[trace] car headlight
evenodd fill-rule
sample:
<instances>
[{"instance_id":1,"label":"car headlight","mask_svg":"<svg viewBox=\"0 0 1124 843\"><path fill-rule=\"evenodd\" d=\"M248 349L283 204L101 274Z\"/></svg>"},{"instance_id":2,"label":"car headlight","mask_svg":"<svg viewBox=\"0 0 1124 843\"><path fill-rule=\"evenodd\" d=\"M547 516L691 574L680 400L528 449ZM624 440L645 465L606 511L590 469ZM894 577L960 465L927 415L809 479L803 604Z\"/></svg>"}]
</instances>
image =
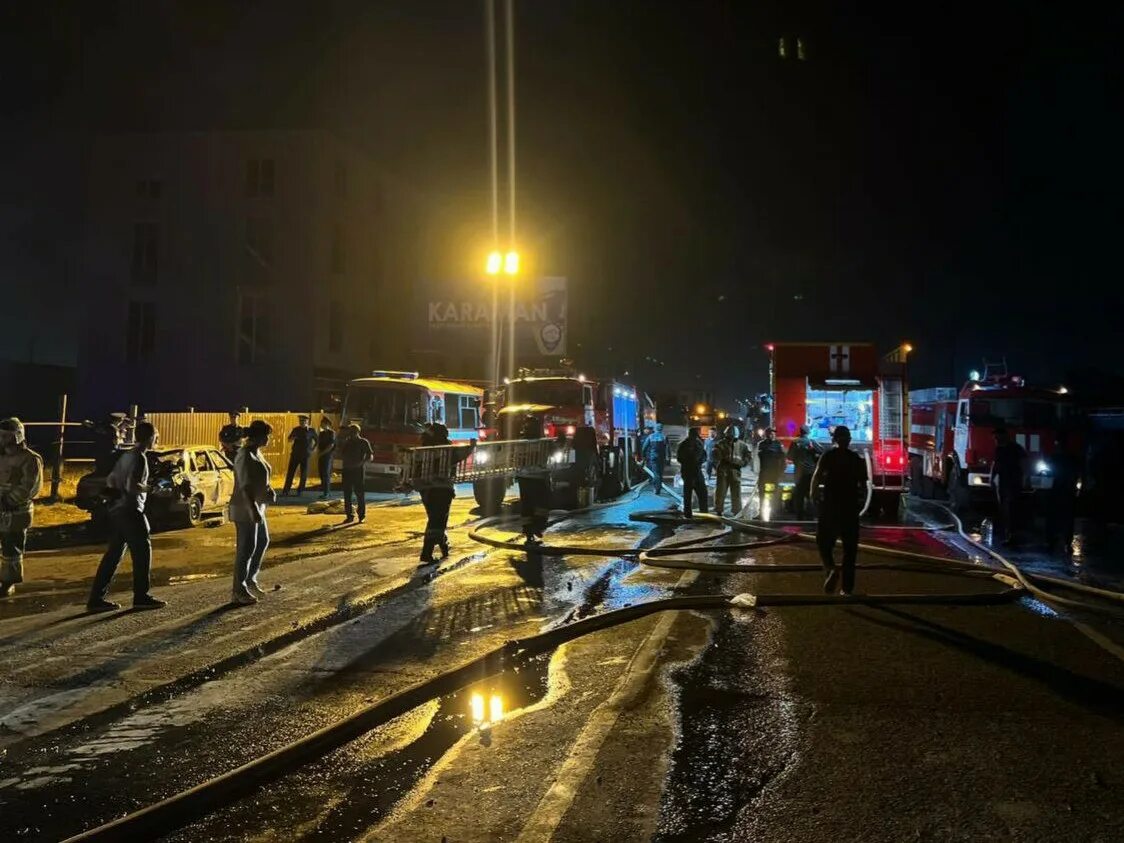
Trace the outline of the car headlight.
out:
<instances>
[{"instance_id":1,"label":"car headlight","mask_svg":"<svg viewBox=\"0 0 1124 843\"><path fill-rule=\"evenodd\" d=\"M1043 460L1039 460L1036 464L1036 473L1041 474L1045 474L1049 473L1050 469L1048 463Z\"/></svg>"},{"instance_id":2,"label":"car headlight","mask_svg":"<svg viewBox=\"0 0 1124 843\"><path fill-rule=\"evenodd\" d=\"M489 453L485 451L481 452L477 452L475 458L475 462L477 465L481 465L485 464L489 461L490 457Z\"/></svg>"}]
</instances>

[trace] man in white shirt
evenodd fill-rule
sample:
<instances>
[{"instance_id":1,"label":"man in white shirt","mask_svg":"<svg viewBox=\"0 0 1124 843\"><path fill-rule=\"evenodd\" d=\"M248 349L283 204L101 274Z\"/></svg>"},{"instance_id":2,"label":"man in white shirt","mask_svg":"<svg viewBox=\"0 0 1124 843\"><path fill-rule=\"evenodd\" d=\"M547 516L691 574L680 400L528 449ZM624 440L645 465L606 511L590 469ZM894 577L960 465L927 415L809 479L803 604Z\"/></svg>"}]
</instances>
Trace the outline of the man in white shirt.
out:
<instances>
[{"instance_id":1,"label":"man in white shirt","mask_svg":"<svg viewBox=\"0 0 1124 843\"><path fill-rule=\"evenodd\" d=\"M111 497L109 512L110 537L108 547L98 567L86 608L93 612L116 611L120 605L107 599L111 582L127 547L131 555L133 575L133 609L161 609L167 604L149 594L152 553L149 523L145 514L149 475L147 453L155 444L159 434L150 422L138 422L135 431L135 447L120 456L107 478L107 497Z\"/></svg>"}]
</instances>

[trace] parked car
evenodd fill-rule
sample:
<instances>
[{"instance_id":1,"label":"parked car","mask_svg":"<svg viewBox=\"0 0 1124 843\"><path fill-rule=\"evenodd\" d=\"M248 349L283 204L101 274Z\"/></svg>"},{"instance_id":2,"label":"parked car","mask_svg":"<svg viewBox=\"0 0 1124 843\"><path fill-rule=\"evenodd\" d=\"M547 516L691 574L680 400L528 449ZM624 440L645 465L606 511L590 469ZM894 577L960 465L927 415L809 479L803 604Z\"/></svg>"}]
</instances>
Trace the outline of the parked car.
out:
<instances>
[{"instance_id":1,"label":"parked car","mask_svg":"<svg viewBox=\"0 0 1124 843\"><path fill-rule=\"evenodd\" d=\"M184 446L164 447L148 452L149 482L153 488L147 497L146 512L154 526L191 527L199 523L205 514L221 512L229 501L235 487L233 466L223 454L212 446L188 445ZM79 479L75 502L78 507L90 512L93 524L103 522L107 514L105 492L107 472L92 472Z\"/></svg>"}]
</instances>

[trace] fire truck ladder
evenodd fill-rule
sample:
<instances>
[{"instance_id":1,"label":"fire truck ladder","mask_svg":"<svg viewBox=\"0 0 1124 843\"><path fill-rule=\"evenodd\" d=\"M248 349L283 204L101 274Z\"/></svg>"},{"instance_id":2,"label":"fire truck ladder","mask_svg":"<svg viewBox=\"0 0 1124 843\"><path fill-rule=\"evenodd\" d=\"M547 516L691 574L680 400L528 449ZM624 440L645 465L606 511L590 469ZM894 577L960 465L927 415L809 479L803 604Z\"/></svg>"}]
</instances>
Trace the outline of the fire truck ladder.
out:
<instances>
[{"instance_id":1,"label":"fire truck ladder","mask_svg":"<svg viewBox=\"0 0 1124 843\"><path fill-rule=\"evenodd\" d=\"M574 453L570 441L560 443L557 439L546 438L535 440L510 440L479 442L467 457L468 444L417 447L401 451L401 486L408 488L435 478L448 478L457 484L496 478L511 478L520 470L535 469L548 470L568 466L574 462Z\"/></svg>"}]
</instances>

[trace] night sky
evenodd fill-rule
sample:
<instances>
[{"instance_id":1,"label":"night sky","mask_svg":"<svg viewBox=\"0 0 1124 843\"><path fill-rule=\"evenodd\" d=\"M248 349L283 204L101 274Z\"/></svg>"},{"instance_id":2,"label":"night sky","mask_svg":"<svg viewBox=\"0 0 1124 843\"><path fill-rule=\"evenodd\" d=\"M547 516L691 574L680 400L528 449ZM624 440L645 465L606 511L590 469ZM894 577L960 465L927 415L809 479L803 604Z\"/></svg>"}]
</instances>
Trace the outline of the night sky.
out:
<instances>
[{"instance_id":1,"label":"night sky","mask_svg":"<svg viewBox=\"0 0 1124 843\"><path fill-rule=\"evenodd\" d=\"M1037 380L1056 382L1081 366L1120 372L1118 233L1122 206L1121 15L1072 4L1021 2L873 6L843 3L523 0L517 4L519 244L540 271L571 278L572 336L582 365L592 370L631 368L644 384L713 386L728 395L764 389L766 340L871 340L888 349L905 339L915 344L914 384L957 384L986 354ZM93 132L188 128L328 127L368 152L394 184L459 222L441 253L428 256L430 272L456 277L472 272L488 232L482 4L469 0L91 3L5 4L0 59L7 128L1 135L0 267L10 299L3 313L3 356L65 362L74 357L75 314L47 306L35 289L71 293L82 283L75 253L83 198L85 152ZM781 35L804 40L807 62L779 59L776 42Z\"/></svg>"}]
</instances>

